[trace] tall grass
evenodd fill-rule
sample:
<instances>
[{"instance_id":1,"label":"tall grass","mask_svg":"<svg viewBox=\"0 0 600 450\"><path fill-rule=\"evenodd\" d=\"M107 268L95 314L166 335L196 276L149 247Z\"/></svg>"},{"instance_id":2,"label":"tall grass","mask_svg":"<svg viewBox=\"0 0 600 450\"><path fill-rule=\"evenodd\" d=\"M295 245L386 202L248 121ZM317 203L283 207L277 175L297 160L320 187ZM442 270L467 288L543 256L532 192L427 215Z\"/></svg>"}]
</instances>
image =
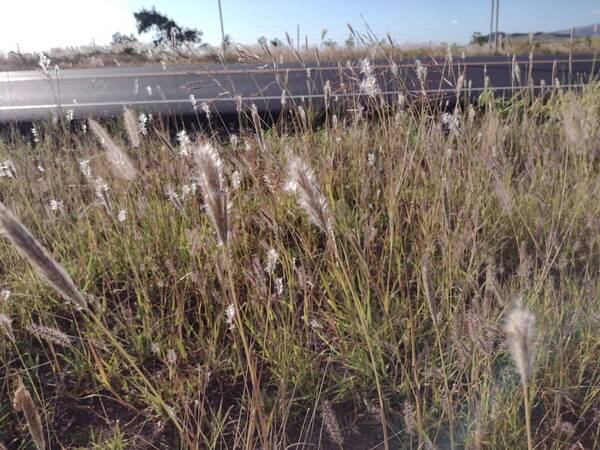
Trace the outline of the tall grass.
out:
<instances>
[{"instance_id":1,"label":"tall grass","mask_svg":"<svg viewBox=\"0 0 600 450\"><path fill-rule=\"evenodd\" d=\"M312 111L288 104L291 119L267 128L242 110L235 140L187 132L189 151L179 153L160 120L153 118L135 151L125 144L125 127L89 122L94 136L73 123L68 131L50 123L38 127L40 142L33 144L15 132L3 134L0 153L7 176L0 177L3 233L10 239L0 241L0 303L2 396L9 399L20 376L40 417L26 416L36 445L51 448L413 448L527 448L594 448L600 446L599 287L600 216L599 137L600 86L590 85L581 92L554 92L544 101L526 93L509 101L482 97L481 107L457 109L451 116L409 102L389 107L375 98L347 113L331 106L319 123ZM31 448L23 415L4 402L0 406L0 441L8 448ZM526 299L528 311L510 309L515 297ZM536 316L536 339L530 331L530 313ZM52 280L52 266L62 278ZM19 242L35 246L29 253Z\"/></svg>"}]
</instances>

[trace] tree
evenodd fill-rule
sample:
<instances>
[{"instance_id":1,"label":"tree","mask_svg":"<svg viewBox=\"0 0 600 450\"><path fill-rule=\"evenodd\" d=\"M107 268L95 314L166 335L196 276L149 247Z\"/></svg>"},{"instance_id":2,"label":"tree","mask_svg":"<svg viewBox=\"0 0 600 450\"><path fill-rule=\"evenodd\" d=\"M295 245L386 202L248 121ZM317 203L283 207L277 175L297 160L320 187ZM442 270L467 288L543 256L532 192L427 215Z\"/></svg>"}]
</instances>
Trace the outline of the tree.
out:
<instances>
[{"instance_id":1,"label":"tree","mask_svg":"<svg viewBox=\"0 0 600 450\"><path fill-rule=\"evenodd\" d=\"M153 7L150 11L144 8L134 14L138 33L143 33L153 31L154 35L153 43L156 47L164 42L171 41L174 46L184 43L197 43L201 42L202 32L196 29L185 28L180 26L171 19L160 13Z\"/></svg>"},{"instance_id":2,"label":"tree","mask_svg":"<svg viewBox=\"0 0 600 450\"><path fill-rule=\"evenodd\" d=\"M119 32L115 32L112 36L112 44L130 44L136 42L137 42L137 40L133 34L127 35L125 35Z\"/></svg>"},{"instance_id":3,"label":"tree","mask_svg":"<svg viewBox=\"0 0 600 450\"><path fill-rule=\"evenodd\" d=\"M350 34L344 43L346 47L346 48L350 48L350 49L355 47L355 39L353 35L351 34Z\"/></svg>"},{"instance_id":4,"label":"tree","mask_svg":"<svg viewBox=\"0 0 600 450\"><path fill-rule=\"evenodd\" d=\"M339 44L331 39L326 39L322 41L322 44L325 48L330 49L335 49L338 45Z\"/></svg>"},{"instance_id":5,"label":"tree","mask_svg":"<svg viewBox=\"0 0 600 450\"><path fill-rule=\"evenodd\" d=\"M471 43L474 44L478 44L476 45L483 46L487 41L487 37L483 36L480 32L474 32L472 35L471 39Z\"/></svg>"},{"instance_id":6,"label":"tree","mask_svg":"<svg viewBox=\"0 0 600 450\"><path fill-rule=\"evenodd\" d=\"M273 38L270 42L271 46L275 47L279 47L283 46L283 42L278 38Z\"/></svg>"}]
</instances>

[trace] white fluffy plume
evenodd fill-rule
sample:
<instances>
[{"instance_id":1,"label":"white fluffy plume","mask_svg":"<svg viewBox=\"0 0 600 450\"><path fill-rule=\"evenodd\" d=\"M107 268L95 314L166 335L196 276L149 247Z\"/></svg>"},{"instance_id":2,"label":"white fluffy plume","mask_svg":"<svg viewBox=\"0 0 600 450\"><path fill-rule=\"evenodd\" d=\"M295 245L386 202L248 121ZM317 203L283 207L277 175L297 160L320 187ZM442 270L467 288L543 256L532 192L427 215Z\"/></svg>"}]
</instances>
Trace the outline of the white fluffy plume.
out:
<instances>
[{"instance_id":1,"label":"white fluffy plume","mask_svg":"<svg viewBox=\"0 0 600 450\"><path fill-rule=\"evenodd\" d=\"M296 156L288 155L287 174L287 180L285 186L285 190L296 195L299 203L306 213L310 221L321 229L324 233L330 233L332 230L331 220L326 199L320 192L317 185L313 171L300 159Z\"/></svg>"}]
</instances>

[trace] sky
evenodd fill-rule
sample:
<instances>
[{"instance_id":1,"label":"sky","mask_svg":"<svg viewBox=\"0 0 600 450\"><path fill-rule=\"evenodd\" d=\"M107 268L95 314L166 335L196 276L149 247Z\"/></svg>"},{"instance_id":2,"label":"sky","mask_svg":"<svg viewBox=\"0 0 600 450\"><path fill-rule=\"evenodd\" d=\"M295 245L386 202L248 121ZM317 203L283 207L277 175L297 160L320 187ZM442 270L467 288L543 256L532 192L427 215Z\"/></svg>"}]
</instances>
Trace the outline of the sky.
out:
<instances>
[{"instance_id":1,"label":"sky","mask_svg":"<svg viewBox=\"0 0 600 450\"><path fill-rule=\"evenodd\" d=\"M246 44L255 43L260 36L284 38L286 30L295 40L297 25L300 27L301 43L307 37L311 45L319 43L322 30L327 29L327 37L341 43L348 37L348 22L359 31L365 31L365 21L380 38L389 33L400 43L454 42L465 43L474 31L489 33L491 0L231 0L221 0L225 30L235 41ZM217 46L221 40L217 0L0 0L0 51L16 50L18 44L20 51L42 51L50 48L109 43L114 32L135 33L134 11L155 6L158 11L171 17L180 25L199 29L204 33L203 40ZM600 0L500 0L499 29L506 32L554 31L600 22ZM148 35L140 39L148 42L152 37Z\"/></svg>"}]
</instances>

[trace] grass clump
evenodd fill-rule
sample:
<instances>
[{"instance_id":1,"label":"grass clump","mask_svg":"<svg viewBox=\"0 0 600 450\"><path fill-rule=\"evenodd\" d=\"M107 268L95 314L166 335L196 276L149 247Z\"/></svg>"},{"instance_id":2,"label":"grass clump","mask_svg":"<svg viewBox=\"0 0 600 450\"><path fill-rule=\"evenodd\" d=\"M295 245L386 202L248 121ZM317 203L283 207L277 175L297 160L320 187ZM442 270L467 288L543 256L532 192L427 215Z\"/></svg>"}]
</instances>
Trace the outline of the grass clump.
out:
<instances>
[{"instance_id":1,"label":"grass clump","mask_svg":"<svg viewBox=\"0 0 600 450\"><path fill-rule=\"evenodd\" d=\"M186 151L167 139L169 131L154 117L143 138L136 134L133 111L125 113L132 149L125 144L125 131L89 122L90 135L73 123L67 132L60 124L38 127L39 142L32 144L15 132L2 136L1 218L4 238L0 243L2 398L12 398L17 381L20 405L26 400L33 412L25 416L34 442L28 443L23 415L4 404L0 406L0 441L8 448L228 448L462 448L593 448L600 445L598 395L600 383L599 288L599 87L592 84L580 92L553 93L548 99L516 98L509 102L486 101L485 107L457 109L450 117L420 106L388 107L375 99L347 114L331 108L318 126L292 106L291 121L266 129L248 114L238 135L223 139L186 131ZM510 302L520 296L524 303L513 310Z\"/></svg>"}]
</instances>

